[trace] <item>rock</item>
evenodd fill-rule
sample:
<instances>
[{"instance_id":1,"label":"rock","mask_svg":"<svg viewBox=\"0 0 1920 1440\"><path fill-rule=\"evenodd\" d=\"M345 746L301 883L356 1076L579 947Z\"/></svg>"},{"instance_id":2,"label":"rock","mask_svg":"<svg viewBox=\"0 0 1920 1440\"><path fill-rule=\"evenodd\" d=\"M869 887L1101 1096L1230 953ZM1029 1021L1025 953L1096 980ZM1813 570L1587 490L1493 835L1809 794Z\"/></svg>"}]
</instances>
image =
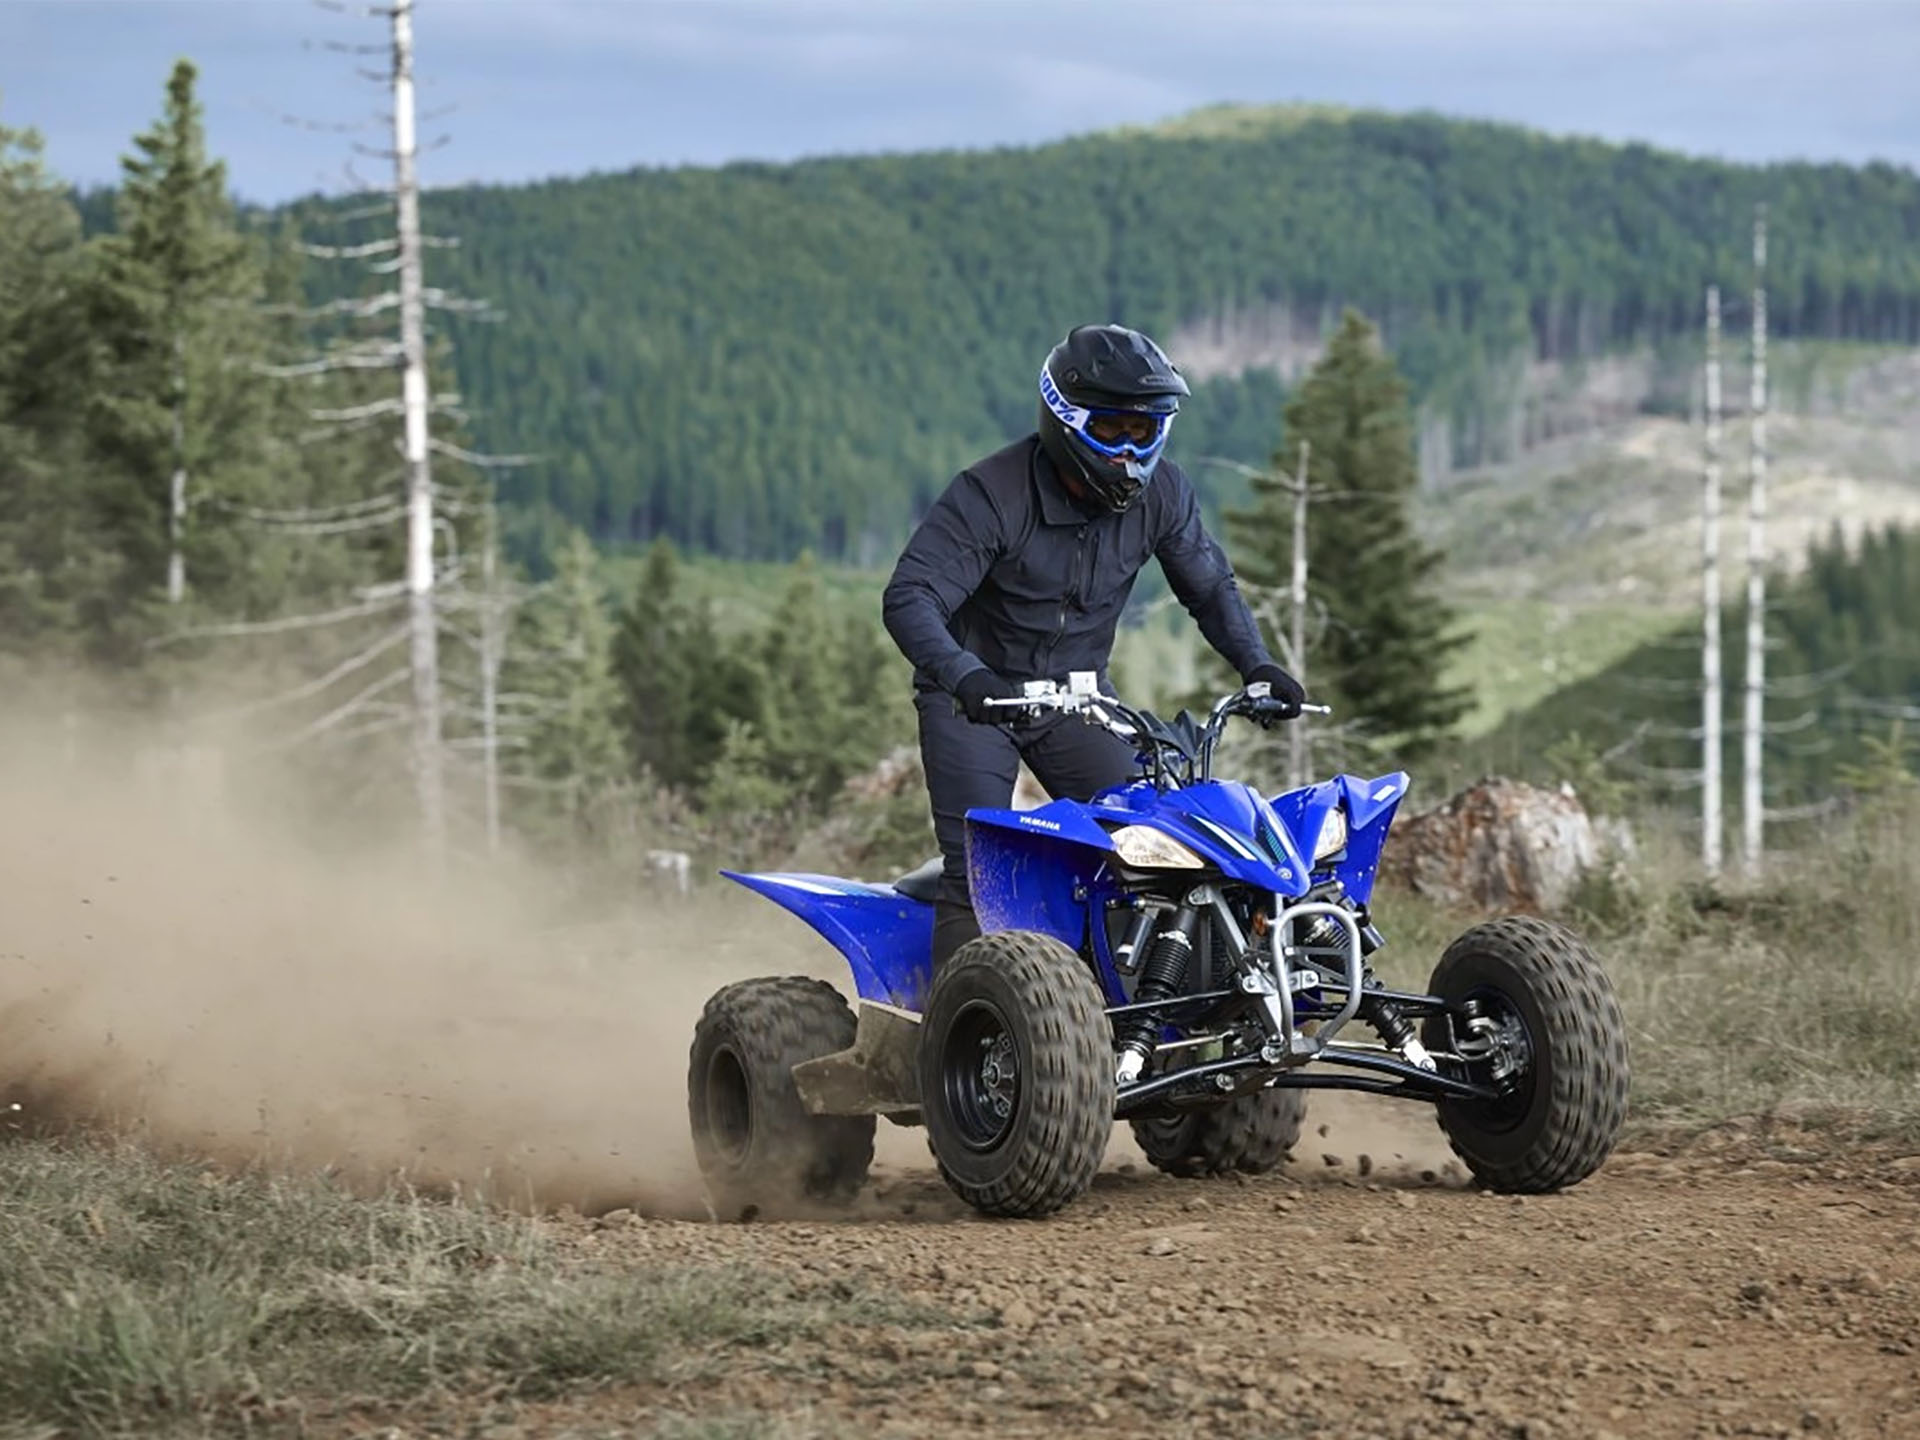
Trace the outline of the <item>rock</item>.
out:
<instances>
[{"instance_id":1,"label":"rock","mask_svg":"<svg viewBox=\"0 0 1920 1440\"><path fill-rule=\"evenodd\" d=\"M990 1360L977 1360L970 1363L967 1368L967 1373L974 1378L984 1380L991 1380L997 1378L1001 1372L1001 1368L997 1363Z\"/></svg>"},{"instance_id":2,"label":"rock","mask_svg":"<svg viewBox=\"0 0 1920 1440\"><path fill-rule=\"evenodd\" d=\"M1153 1238L1145 1248L1144 1253L1150 1256L1160 1257L1169 1256L1177 1253L1179 1247L1175 1241L1167 1236L1161 1235Z\"/></svg>"},{"instance_id":3,"label":"rock","mask_svg":"<svg viewBox=\"0 0 1920 1440\"><path fill-rule=\"evenodd\" d=\"M1877 1273L1870 1268L1863 1267L1853 1271L1845 1278L1844 1287L1856 1293L1872 1296L1883 1294L1886 1288L1885 1283Z\"/></svg>"},{"instance_id":4,"label":"rock","mask_svg":"<svg viewBox=\"0 0 1920 1440\"><path fill-rule=\"evenodd\" d=\"M1435 808L1396 822L1393 845L1381 861L1380 874L1442 904L1488 910L1548 913L1565 904L1583 875L1602 861L1607 846L1570 786L1550 791L1503 778L1487 778L1467 788Z\"/></svg>"},{"instance_id":5,"label":"rock","mask_svg":"<svg viewBox=\"0 0 1920 1440\"><path fill-rule=\"evenodd\" d=\"M1358 1173L1363 1177L1370 1176L1374 1167L1373 1159L1370 1154L1363 1152L1356 1157Z\"/></svg>"},{"instance_id":6,"label":"rock","mask_svg":"<svg viewBox=\"0 0 1920 1440\"><path fill-rule=\"evenodd\" d=\"M1438 1403L1455 1407L1464 1406L1470 1398L1466 1389L1459 1377L1449 1374L1441 1377L1428 1388L1427 1396Z\"/></svg>"},{"instance_id":7,"label":"rock","mask_svg":"<svg viewBox=\"0 0 1920 1440\"><path fill-rule=\"evenodd\" d=\"M1016 1299L1002 1307L1000 1317L1002 1325L1011 1329L1026 1329L1032 1327L1038 1318L1032 1308L1022 1300Z\"/></svg>"}]
</instances>

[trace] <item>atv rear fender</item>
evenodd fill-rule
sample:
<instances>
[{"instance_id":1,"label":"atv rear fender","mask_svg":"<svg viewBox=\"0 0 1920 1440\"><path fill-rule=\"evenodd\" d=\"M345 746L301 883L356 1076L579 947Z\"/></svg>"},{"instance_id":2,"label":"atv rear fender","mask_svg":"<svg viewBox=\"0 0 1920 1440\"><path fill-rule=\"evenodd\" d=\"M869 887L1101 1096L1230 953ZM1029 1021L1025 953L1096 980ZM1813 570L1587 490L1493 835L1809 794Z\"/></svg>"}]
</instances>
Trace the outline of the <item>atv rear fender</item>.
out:
<instances>
[{"instance_id":1,"label":"atv rear fender","mask_svg":"<svg viewBox=\"0 0 1920 1440\"><path fill-rule=\"evenodd\" d=\"M787 873L756 874L722 871L729 878L766 897L800 917L845 956L860 998L918 1011L930 979L933 907L902 895L893 888L815 874Z\"/></svg>"}]
</instances>

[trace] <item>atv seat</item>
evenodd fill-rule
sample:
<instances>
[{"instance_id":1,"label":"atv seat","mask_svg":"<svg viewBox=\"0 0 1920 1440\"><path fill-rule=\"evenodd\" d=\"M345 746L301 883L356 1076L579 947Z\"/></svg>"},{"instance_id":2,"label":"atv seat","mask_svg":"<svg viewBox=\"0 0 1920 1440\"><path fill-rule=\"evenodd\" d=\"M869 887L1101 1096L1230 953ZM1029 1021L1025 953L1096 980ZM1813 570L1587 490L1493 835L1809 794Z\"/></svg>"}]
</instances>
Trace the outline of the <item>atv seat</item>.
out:
<instances>
[{"instance_id":1,"label":"atv seat","mask_svg":"<svg viewBox=\"0 0 1920 1440\"><path fill-rule=\"evenodd\" d=\"M938 884L943 868L943 860L938 856L893 881L893 890L910 899L929 904L934 901Z\"/></svg>"}]
</instances>

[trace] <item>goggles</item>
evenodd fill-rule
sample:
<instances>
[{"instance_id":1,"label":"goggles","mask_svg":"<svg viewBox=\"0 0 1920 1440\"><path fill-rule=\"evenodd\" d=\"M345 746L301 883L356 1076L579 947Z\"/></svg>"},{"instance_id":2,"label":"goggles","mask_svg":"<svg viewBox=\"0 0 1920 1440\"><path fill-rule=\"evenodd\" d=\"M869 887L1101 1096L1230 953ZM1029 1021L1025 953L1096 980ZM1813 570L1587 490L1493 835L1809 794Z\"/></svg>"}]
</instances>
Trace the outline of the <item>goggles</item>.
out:
<instances>
[{"instance_id":1,"label":"goggles","mask_svg":"<svg viewBox=\"0 0 1920 1440\"><path fill-rule=\"evenodd\" d=\"M1113 459L1151 460L1164 446L1177 406L1163 413L1131 409L1091 409L1075 405L1063 396L1044 365L1039 378L1042 400L1065 427L1074 432L1095 452Z\"/></svg>"}]
</instances>

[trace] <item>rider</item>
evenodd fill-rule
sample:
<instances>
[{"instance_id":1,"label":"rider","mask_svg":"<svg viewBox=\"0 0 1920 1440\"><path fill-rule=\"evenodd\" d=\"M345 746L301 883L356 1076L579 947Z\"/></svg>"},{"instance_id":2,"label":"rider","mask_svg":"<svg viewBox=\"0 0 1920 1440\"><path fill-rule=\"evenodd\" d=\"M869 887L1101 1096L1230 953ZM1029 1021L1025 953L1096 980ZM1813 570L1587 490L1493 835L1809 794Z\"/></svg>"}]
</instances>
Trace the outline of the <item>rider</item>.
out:
<instances>
[{"instance_id":1,"label":"rider","mask_svg":"<svg viewBox=\"0 0 1920 1440\"><path fill-rule=\"evenodd\" d=\"M1248 683L1268 682L1278 718L1298 716L1305 695L1297 681L1271 659L1220 548L1203 527L1191 481L1162 451L1188 385L1160 347L1143 334L1117 325L1077 326L1049 353L1039 374L1039 430L962 470L931 508L902 553L884 594L883 621L914 667L921 751L943 868L937 892L932 956L935 967L980 931L969 900L964 817L969 808L1009 805L1021 758L1052 797L1083 800L1136 774L1134 748L1118 737L1057 712L1010 721L987 702L1017 698L1023 682L1094 670L1104 690L1116 625L1140 568L1157 557L1172 589L1207 639Z\"/></svg>"}]
</instances>

